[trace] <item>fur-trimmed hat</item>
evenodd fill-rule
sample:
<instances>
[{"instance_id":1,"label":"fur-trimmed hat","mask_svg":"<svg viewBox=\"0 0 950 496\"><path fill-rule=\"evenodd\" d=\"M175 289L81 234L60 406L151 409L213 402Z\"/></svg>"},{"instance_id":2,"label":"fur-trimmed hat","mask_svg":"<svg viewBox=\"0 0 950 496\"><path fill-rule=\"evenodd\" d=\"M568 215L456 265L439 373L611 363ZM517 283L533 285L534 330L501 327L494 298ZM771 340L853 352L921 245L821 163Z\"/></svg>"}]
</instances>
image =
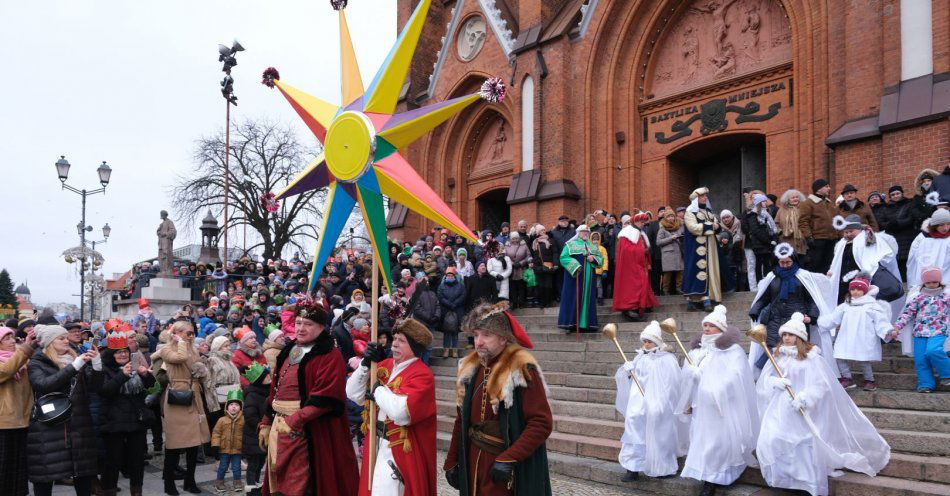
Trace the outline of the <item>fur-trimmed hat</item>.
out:
<instances>
[{"instance_id":1,"label":"fur-trimmed hat","mask_svg":"<svg viewBox=\"0 0 950 496\"><path fill-rule=\"evenodd\" d=\"M663 334L659 324L655 319L647 325L641 333L639 338L641 342L650 341L654 343L657 347L662 348L664 347L665 343L663 339Z\"/></svg>"},{"instance_id":2,"label":"fur-trimmed hat","mask_svg":"<svg viewBox=\"0 0 950 496\"><path fill-rule=\"evenodd\" d=\"M402 334L408 341L415 355L419 358L431 344L433 340L433 335L424 324L412 318L408 318L399 321L395 324L392 330L393 335L398 334Z\"/></svg>"},{"instance_id":3,"label":"fur-trimmed hat","mask_svg":"<svg viewBox=\"0 0 950 496\"><path fill-rule=\"evenodd\" d=\"M527 334L516 320L508 311L508 301L503 301L496 304L484 303L477 306L466 316L462 324L462 331L473 334L476 329L505 338L511 343L516 343L525 348L533 348L533 344Z\"/></svg>"},{"instance_id":4,"label":"fur-trimmed hat","mask_svg":"<svg viewBox=\"0 0 950 496\"><path fill-rule=\"evenodd\" d=\"M309 297L306 296L296 301L295 317L301 317L325 326L328 325L328 314L326 308L321 304Z\"/></svg>"},{"instance_id":5,"label":"fur-trimmed hat","mask_svg":"<svg viewBox=\"0 0 950 496\"><path fill-rule=\"evenodd\" d=\"M799 312L794 312L789 321L781 325L779 329L779 333L787 333L792 334L800 338L804 341L808 341L808 335L805 323L804 322L804 315Z\"/></svg>"},{"instance_id":6,"label":"fur-trimmed hat","mask_svg":"<svg viewBox=\"0 0 950 496\"><path fill-rule=\"evenodd\" d=\"M703 318L702 323L709 323L717 327L722 331L726 331L728 327L727 320L727 308L723 305L720 304L715 307L713 311Z\"/></svg>"}]
</instances>

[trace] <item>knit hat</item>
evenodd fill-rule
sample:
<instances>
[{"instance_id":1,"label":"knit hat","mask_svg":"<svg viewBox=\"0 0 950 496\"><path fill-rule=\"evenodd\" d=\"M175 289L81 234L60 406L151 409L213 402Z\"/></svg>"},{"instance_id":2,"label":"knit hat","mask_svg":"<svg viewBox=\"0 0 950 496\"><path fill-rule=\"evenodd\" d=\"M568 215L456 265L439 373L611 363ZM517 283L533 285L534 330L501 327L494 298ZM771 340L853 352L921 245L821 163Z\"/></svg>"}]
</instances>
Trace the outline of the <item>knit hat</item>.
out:
<instances>
[{"instance_id":1,"label":"knit hat","mask_svg":"<svg viewBox=\"0 0 950 496\"><path fill-rule=\"evenodd\" d=\"M866 273L862 273L851 280L849 284L849 291L853 289L857 289L862 290L866 295L870 288L870 281Z\"/></svg>"},{"instance_id":2,"label":"knit hat","mask_svg":"<svg viewBox=\"0 0 950 496\"><path fill-rule=\"evenodd\" d=\"M150 306L149 302L146 298L142 297L144 298L139 298L137 301L139 309L142 309L147 308Z\"/></svg>"},{"instance_id":3,"label":"knit hat","mask_svg":"<svg viewBox=\"0 0 950 496\"><path fill-rule=\"evenodd\" d=\"M921 273L921 283L925 284L929 282L933 282L942 283L942 273L940 268L935 266L930 266L924 268Z\"/></svg>"},{"instance_id":4,"label":"knit hat","mask_svg":"<svg viewBox=\"0 0 950 496\"><path fill-rule=\"evenodd\" d=\"M364 293L361 289L357 288L356 290L355 288L351 294L351 298L353 298L357 296L358 295L363 296L365 297Z\"/></svg>"},{"instance_id":5,"label":"knit hat","mask_svg":"<svg viewBox=\"0 0 950 496\"><path fill-rule=\"evenodd\" d=\"M41 325L43 324L34 326L34 331L39 343L40 349L44 349L51 344L54 340L60 336L64 336L67 334L67 330L63 327L59 325Z\"/></svg>"},{"instance_id":6,"label":"knit hat","mask_svg":"<svg viewBox=\"0 0 950 496\"><path fill-rule=\"evenodd\" d=\"M234 336L238 343L242 343L249 338L256 339L254 331L249 327L245 325L238 329L234 331Z\"/></svg>"},{"instance_id":7,"label":"knit hat","mask_svg":"<svg viewBox=\"0 0 950 496\"><path fill-rule=\"evenodd\" d=\"M950 211L943 209L936 209L930 218L929 225L935 228L937 225L950 223Z\"/></svg>"},{"instance_id":8,"label":"knit hat","mask_svg":"<svg viewBox=\"0 0 950 496\"><path fill-rule=\"evenodd\" d=\"M842 196L845 193L852 192L856 192L858 191L856 187L849 183L847 184L845 184L845 185L841 192Z\"/></svg>"},{"instance_id":9,"label":"knit hat","mask_svg":"<svg viewBox=\"0 0 950 496\"><path fill-rule=\"evenodd\" d=\"M888 191L888 194L892 193L896 191L903 193L903 189L901 185L894 185L890 187Z\"/></svg>"},{"instance_id":10,"label":"knit hat","mask_svg":"<svg viewBox=\"0 0 950 496\"><path fill-rule=\"evenodd\" d=\"M459 256L464 255L467 257L467 250L464 248L459 248L456 253L458 257Z\"/></svg>"},{"instance_id":11,"label":"knit hat","mask_svg":"<svg viewBox=\"0 0 950 496\"><path fill-rule=\"evenodd\" d=\"M727 308L720 304L715 307L713 311L703 318L702 323L709 323L717 327L722 331L726 331L728 326L727 321Z\"/></svg>"},{"instance_id":12,"label":"knit hat","mask_svg":"<svg viewBox=\"0 0 950 496\"><path fill-rule=\"evenodd\" d=\"M32 319L24 319L19 321L17 328L18 332L25 332L26 328L31 327L35 327L37 323Z\"/></svg>"},{"instance_id":13,"label":"knit hat","mask_svg":"<svg viewBox=\"0 0 950 496\"><path fill-rule=\"evenodd\" d=\"M804 341L808 341L808 335L805 323L804 322L804 315L799 312L794 312L789 321L783 324L779 329L779 333L787 333L792 334L800 338Z\"/></svg>"},{"instance_id":14,"label":"knit hat","mask_svg":"<svg viewBox=\"0 0 950 496\"><path fill-rule=\"evenodd\" d=\"M768 197L765 195L760 193L753 196L753 205L757 205L768 200Z\"/></svg>"},{"instance_id":15,"label":"knit hat","mask_svg":"<svg viewBox=\"0 0 950 496\"><path fill-rule=\"evenodd\" d=\"M661 329L657 321L653 320L647 325L641 333L639 338L641 342L650 341L654 343L658 347L662 348L665 344L663 338Z\"/></svg>"},{"instance_id":16,"label":"knit hat","mask_svg":"<svg viewBox=\"0 0 950 496\"><path fill-rule=\"evenodd\" d=\"M854 214L850 214L846 217L836 216L832 222L834 228L838 230L847 230L849 229L862 230L863 227L860 216Z\"/></svg>"},{"instance_id":17,"label":"knit hat","mask_svg":"<svg viewBox=\"0 0 950 496\"><path fill-rule=\"evenodd\" d=\"M720 212L719 218L720 216L720 219L727 217L735 217L733 213L729 210L725 209Z\"/></svg>"},{"instance_id":18,"label":"knit hat","mask_svg":"<svg viewBox=\"0 0 950 496\"><path fill-rule=\"evenodd\" d=\"M230 344L230 339L226 336L217 336L212 340L210 348L211 351L215 351L219 350L223 346Z\"/></svg>"},{"instance_id":19,"label":"knit hat","mask_svg":"<svg viewBox=\"0 0 950 496\"><path fill-rule=\"evenodd\" d=\"M354 330L358 330L363 328L364 327L370 323L366 319L358 318L354 320L352 325Z\"/></svg>"},{"instance_id":20,"label":"knit hat","mask_svg":"<svg viewBox=\"0 0 950 496\"><path fill-rule=\"evenodd\" d=\"M581 224L574 230L578 233L583 232L590 232L590 228L585 224Z\"/></svg>"},{"instance_id":21,"label":"knit hat","mask_svg":"<svg viewBox=\"0 0 950 496\"><path fill-rule=\"evenodd\" d=\"M814 194L817 194L818 190L819 190L828 185L830 185L828 181L824 179L817 179L813 182L812 186L812 190Z\"/></svg>"},{"instance_id":22,"label":"knit hat","mask_svg":"<svg viewBox=\"0 0 950 496\"><path fill-rule=\"evenodd\" d=\"M533 344L527 334L514 317L508 311L508 301L503 301L496 304L482 303L471 310L462 322L462 331L472 334L477 330L497 335L506 339L511 343L516 343L525 348L533 348Z\"/></svg>"},{"instance_id":23,"label":"knit hat","mask_svg":"<svg viewBox=\"0 0 950 496\"><path fill-rule=\"evenodd\" d=\"M457 270L456 267L452 266L453 267L447 267L446 270L446 275L451 274L455 275L457 274Z\"/></svg>"},{"instance_id":24,"label":"knit hat","mask_svg":"<svg viewBox=\"0 0 950 496\"><path fill-rule=\"evenodd\" d=\"M426 350L431 345L433 338L432 334L424 324L412 318L407 318L396 323L392 330L393 334L402 334L407 340L413 352L417 357L421 357Z\"/></svg>"},{"instance_id":25,"label":"knit hat","mask_svg":"<svg viewBox=\"0 0 950 496\"><path fill-rule=\"evenodd\" d=\"M623 215L621 218L621 222L622 224L626 224L630 222L631 220L631 216L627 214L628 215Z\"/></svg>"}]
</instances>

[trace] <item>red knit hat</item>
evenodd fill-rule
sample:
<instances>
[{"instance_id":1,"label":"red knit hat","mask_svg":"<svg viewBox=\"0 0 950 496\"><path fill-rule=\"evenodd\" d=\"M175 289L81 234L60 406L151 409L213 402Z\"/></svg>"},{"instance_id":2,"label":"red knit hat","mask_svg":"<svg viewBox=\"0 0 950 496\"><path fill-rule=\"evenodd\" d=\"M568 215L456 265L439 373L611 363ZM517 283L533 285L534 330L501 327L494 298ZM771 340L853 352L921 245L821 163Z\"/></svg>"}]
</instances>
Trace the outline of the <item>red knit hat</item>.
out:
<instances>
[{"instance_id":1,"label":"red knit hat","mask_svg":"<svg viewBox=\"0 0 950 496\"><path fill-rule=\"evenodd\" d=\"M141 309L147 308L150 306L149 302L146 298L142 297L137 300L138 305L140 310Z\"/></svg>"},{"instance_id":2,"label":"red knit hat","mask_svg":"<svg viewBox=\"0 0 950 496\"><path fill-rule=\"evenodd\" d=\"M870 281L863 277L855 277L849 284L849 290L858 289L862 291L867 294L870 288Z\"/></svg>"}]
</instances>

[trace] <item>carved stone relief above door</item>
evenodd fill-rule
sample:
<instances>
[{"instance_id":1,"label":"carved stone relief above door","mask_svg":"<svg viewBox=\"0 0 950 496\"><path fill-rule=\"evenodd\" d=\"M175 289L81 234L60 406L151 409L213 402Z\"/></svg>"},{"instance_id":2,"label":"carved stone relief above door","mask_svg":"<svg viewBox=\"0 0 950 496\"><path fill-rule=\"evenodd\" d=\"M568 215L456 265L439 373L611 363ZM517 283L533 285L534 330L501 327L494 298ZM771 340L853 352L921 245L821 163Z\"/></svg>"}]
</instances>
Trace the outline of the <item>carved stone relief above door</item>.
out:
<instances>
[{"instance_id":1,"label":"carved stone relief above door","mask_svg":"<svg viewBox=\"0 0 950 496\"><path fill-rule=\"evenodd\" d=\"M487 26L484 18L477 15L471 17L465 21L457 36L457 54L462 61L469 61L473 59L477 56L485 42L487 34Z\"/></svg>"},{"instance_id":2,"label":"carved stone relief above door","mask_svg":"<svg viewBox=\"0 0 950 496\"><path fill-rule=\"evenodd\" d=\"M657 44L657 53L653 55L650 85L646 92L648 98L657 99L689 91L706 85L788 62L792 55L790 23L779 0L694 0L682 11L680 18Z\"/></svg>"}]
</instances>

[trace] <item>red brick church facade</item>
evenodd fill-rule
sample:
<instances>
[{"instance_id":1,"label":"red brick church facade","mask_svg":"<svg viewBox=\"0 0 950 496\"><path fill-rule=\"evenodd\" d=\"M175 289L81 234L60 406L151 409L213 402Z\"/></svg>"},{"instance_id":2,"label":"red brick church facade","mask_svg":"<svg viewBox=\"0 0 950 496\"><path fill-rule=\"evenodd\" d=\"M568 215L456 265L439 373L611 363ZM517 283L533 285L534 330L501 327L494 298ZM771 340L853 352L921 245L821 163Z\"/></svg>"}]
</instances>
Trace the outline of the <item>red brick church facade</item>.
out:
<instances>
[{"instance_id":1,"label":"red brick church facade","mask_svg":"<svg viewBox=\"0 0 950 496\"><path fill-rule=\"evenodd\" d=\"M850 181L863 196L899 183L912 195L913 179L922 168L944 169L950 160L950 0L433 0L400 105L409 109L475 91L488 76L500 76L510 85L507 99L500 105L475 104L411 146L406 152L411 163L473 229L496 226L503 220L538 220L550 227L563 212L575 218L600 207L613 211L686 204L689 191L700 185L710 185L715 207L738 207L741 187L750 186L778 194L793 186L807 193L814 178L827 177L837 190ZM390 229L417 233L432 226L396 207L389 217ZM398 23L403 26L417 0L399 0Z\"/></svg>"}]
</instances>

